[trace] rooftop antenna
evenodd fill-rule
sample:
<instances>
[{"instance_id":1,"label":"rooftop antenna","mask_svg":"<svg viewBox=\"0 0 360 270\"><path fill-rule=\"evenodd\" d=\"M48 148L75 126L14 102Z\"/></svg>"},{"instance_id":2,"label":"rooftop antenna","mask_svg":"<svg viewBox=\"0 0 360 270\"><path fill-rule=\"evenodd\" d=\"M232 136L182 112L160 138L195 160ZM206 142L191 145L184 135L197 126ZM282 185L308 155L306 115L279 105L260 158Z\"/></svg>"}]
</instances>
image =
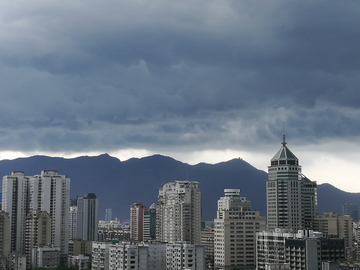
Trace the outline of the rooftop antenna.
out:
<instances>
[{"instance_id":1,"label":"rooftop antenna","mask_svg":"<svg viewBox=\"0 0 360 270\"><path fill-rule=\"evenodd\" d=\"M188 170L186 171L187 175L187 179L185 180L189 181L189 179Z\"/></svg>"},{"instance_id":2,"label":"rooftop antenna","mask_svg":"<svg viewBox=\"0 0 360 270\"><path fill-rule=\"evenodd\" d=\"M286 145L285 136L285 124L283 121L283 142L282 143L284 147Z\"/></svg>"}]
</instances>

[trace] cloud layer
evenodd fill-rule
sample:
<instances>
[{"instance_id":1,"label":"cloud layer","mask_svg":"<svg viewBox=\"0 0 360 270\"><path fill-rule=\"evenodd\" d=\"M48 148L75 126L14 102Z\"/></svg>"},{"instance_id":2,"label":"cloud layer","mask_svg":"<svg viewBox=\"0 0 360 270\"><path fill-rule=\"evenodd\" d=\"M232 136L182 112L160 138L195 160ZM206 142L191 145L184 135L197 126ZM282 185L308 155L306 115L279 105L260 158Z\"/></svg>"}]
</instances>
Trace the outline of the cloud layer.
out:
<instances>
[{"instance_id":1,"label":"cloud layer","mask_svg":"<svg viewBox=\"0 0 360 270\"><path fill-rule=\"evenodd\" d=\"M360 133L359 121L360 117L359 70L360 64L359 5L357 1L340 2L336 1L240 1L186 0L177 2L160 0L148 1L50 1L38 0L0 2L0 151L102 152L129 148L147 149L153 151L199 151L237 148L250 151L281 140L283 121L294 145L316 144L322 141L358 140Z\"/></svg>"}]
</instances>

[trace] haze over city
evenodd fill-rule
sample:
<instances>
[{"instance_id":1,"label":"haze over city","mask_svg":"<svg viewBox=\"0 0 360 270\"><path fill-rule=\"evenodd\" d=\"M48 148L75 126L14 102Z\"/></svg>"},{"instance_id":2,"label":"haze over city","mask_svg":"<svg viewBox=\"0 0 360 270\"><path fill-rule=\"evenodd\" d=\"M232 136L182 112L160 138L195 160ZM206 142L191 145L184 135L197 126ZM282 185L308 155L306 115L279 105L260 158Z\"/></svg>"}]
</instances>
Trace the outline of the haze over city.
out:
<instances>
[{"instance_id":1,"label":"haze over city","mask_svg":"<svg viewBox=\"0 0 360 270\"><path fill-rule=\"evenodd\" d=\"M359 5L358 1L254 1L159 1L36 1L19 0L0 2L0 159L7 159L35 155L74 157L82 155L97 155L105 152L122 160L160 153L191 164L202 162L214 163L240 157L259 169L266 171L270 160L280 147L284 122L287 145L299 159L305 175L319 184L326 182L346 191L360 192L360 177L357 170L360 159L360 115L359 70L360 64Z\"/></svg>"}]
</instances>

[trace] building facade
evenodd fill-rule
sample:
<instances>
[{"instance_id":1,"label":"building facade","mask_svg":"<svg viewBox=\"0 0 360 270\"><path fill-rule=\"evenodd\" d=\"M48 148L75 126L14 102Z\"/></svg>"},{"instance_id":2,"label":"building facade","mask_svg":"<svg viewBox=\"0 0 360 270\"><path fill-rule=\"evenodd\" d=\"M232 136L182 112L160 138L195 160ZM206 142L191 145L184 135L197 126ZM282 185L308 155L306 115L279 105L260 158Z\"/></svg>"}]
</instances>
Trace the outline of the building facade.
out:
<instances>
[{"instance_id":1,"label":"building facade","mask_svg":"<svg viewBox=\"0 0 360 270\"><path fill-rule=\"evenodd\" d=\"M90 262L90 258L89 256L85 256L82 254L78 254L80 255L72 255L68 257L68 265L69 267L73 267L78 270L84 270L89 269L91 264Z\"/></svg>"},{"instance_id":2,"label":"building facade","mask_svg":"<svg viewBox=\"0 0 360 270\"><path fill-rule=\"evenodd\" d=\"M318 238L287 239L285 241L285 246L286 260L292 270L322 270L322 262L331 262L343 260L345 259L345 252L344 239L326 238L320 237Z\"/></svg>"},{"instance_id":3,"label":"building facade","mask_svg":"<svg viewBox=\"0 0 360 270\"><path fill-rule=\"evenodd\" d=\"M209 230L202 230L201 233L201 245L204 246L205 250L205 263L206 269L213 269L214 267L214 233L213 229Z\"/></svg>"},{"instance_id":4,"label":"building facade","mask_svg":"<svg viewBox=\"0 0 360 270\"><path fill-rule=\"evenodd\" d=\"M285 239L292 239L296 238L296 234L291 231L293 230L281 229L277 229L270 231L265 231L257 233L257 243L256 247L257 251L257 261L256 266L257 264L256 270L265 270L267 265L282 265L286 263L285 248Z\"/></svg>"},{"instance_id":5,"label":"building facade","mask_svg":"<svg viewBox=\"0 0 360 270\"><path fill-rule=\"evenodd\" d=\"M271 160L271 164L268 168L267 195L267 224L269 231L278 228L283 228L296 230L303 229L312 229L313 225L313 221L317 213L317 186L316 182L311 181L302 174L298 159L289 149L286 144L285 135L280 149Z\"/></svg>"},{"instance_id":6,"label":"building facade","mask_svg":"<svg viewBox=\"0 0 360 270\"><path fill-rule=\"evenodd\" d=\"M76 238L77 230L77 199L71 199L69 214L69 239L73 239Z\"/></svg>"},{"instance_id":7,"label":"building facade","mask_svg":"<svg viewBox=\"0 0 360 270\"><path fill-rule=\"evenodd\" d=\"M287 267L294 270L321 270L322 262L343 260L345 257L345 250L344 239L323 237L322 232L315 232L311 230L300 230L296 233L290 230L282 229L278 229L274 231L265 231L257 234L257 249L258 253L257 262L257 270L266 270L269 265L277 265Z\"/></svg>"},{"instance_id":8,"label":"building facade","mask_svg":"<svg viewBox=\"0 0 360 270\"><path fill-rule=\"evenodd\" d=\"M130 238L135 241L143 241L144 231L144 212L148 209L140 202L135 202L130 208Z\"/></svg>"},{"instance_id":9,"label":"building facade","mask_svg":"<svg viewBox=\"0 0 360 270\"><path fill-rule=\"evenodd\" d=\"M31 210L27 216L26 223L26 229L25 252L27 265L27 269L31 269L31 266L34 265L32 261L32 253L34 248L40 246L44 246L48 245L51 241L51 222L52 224L51 216L45 211L35 210Z\"/></svg>"},{"instance_id":10,"label":"building facade","mask_svg":"<svg viewBox=\"0 0 360 270\"><path fill-rule=\"evenodd\" d=\"M76 234L77 238L80 238L84 240L93 241L97 241L98 237L98 225L99 221L98 216L98 199L95 193L87 193L77 199L76 230Z\"/></svg>"},{"instance_id":11,"label":"building facade","mask_svg":"<svg viewBox=\"0 0 360 270\"><path fill-rule=\"evenodd\" d=\"M29 210L29 185L31 177L25 176L23 171L15 171L10 175L3 177L2 188L2 210L8 213L10 218L10 250L18 252L24 255L25 249L25 235L26 217Z\"/></svg>"},{"instance_id":12,"label":"building facade","mask_svg":"<svg viewBox=\"0 0 360 270\"><path fill-rule=\"evenodd\" d=\"M353 247L353 222L351 217L347 215L339 215L329 211L324 213L321 215L317 215L314 220L314 230L318 231L323 233L325 237L332 237L343 238L345 241L345 247Z\"/></svg>"},{"instance_id":13,"label":"building facade","mask_svg":"<svg viewBox=\"0 0 360 270\"><path fill-rule=\"evenodd\" d=\"M50 244L57 247L60 247L60 252L65 259L68 252L69 228L70 191L70 178L64 175L59 175L57 170L43 170L40 175L36 175L31 179L29 188L30 192L30 208L45 211L50 214L52 220L51 227L51 240Z\"/></svg>"},{"instance_id":14,"label":"building facade","mask_svg":"<svg viewBox=\"0 0 360 270\"><path fill-rule=\"evenodd\" d=\"M199 270L205 270L205 250L204 246L194 245L195 244L190 244L183 242L175 242L177 243L167 244L166 247L166 270L181 270L185 269L192 270L190 269Z\"/></svg>"},{"instance_id":15,"label":"building facade","mask_svg":"<svg viewBox=\"0 0 360 270\"><path fill-rule=\"evenodd\" d=\"M4 211L0 211L0 258L2 258L7 257L10 253L10 239L11 235L10 224L10 217L8 213ZM1 262L0 265L1 267Z\"/></svg>"},{"instance_id":16,"label":"building facade","mask_svg":"<svg viewBox=\"0 0 360 270\"><path fill-rule=\"evenodd\" d=\"M236 268L241 269L254 269L256 266L256 233L266 230L266 217L260 216L260 212L255 210L251 210L251 202L244 197L240 197L240 189L224 189L225 196L220 198L218 205L217 217L214 221L214 261L215 269L224 269L224 270Z\"/></svg>"},{"instance_id":17,"label":"building facade","mask_svg":"<svg viewBox=\"0 0 360 270\"><path fill-rule=\"evenodd\" d=\"M33 263L32 268L56 269L60 264L60 258L61 252L60 247L47 246L43 246L41 247L37 247L33 248L32 257L32 261Z\"/></svg>"},{"instance_id":18,"label":"building facade","mask_svg":"<svg viewBox=\"0 0 360 270\"><path fill-rule=\"evenodd\" d=\"M105 221L106 221L110 222L112 219L112 209L111 208L107 208L105 214Z\"/></svg>"},{"instance_id":19,"label":"building facade","mask_svg":"<svg viewBox=\"0 0 360 270\"><path fill-rule=\"evenodd\" d=\"M156 240L156 204L152 204L149 208L144 209L143 229L143 240L146 241Z\"/></svg>"},{"instance_id":20,"label":"building facade","mask_svg":"<svg viewBox=\"0 0 360 270\"><path fill-rule=\"evenodd\" d=\"M357 204L349 203L345 203L343 204L342 205L342 214L344 215L348 215L352 218L354 222L358 222L359 221L358 216L358 206Z\"/></svg>"},{"instance_id":21,"label":"building facade","mask_svg":"<svg viewBox=\"0 0 360 270\"><path fill-rule=\"evenodd\" d=\"M156 233L156 237L159 242L172 243L179 241L183 241L194 244L200 244L201 220L201 194L199 186L200 183L195 181L176 181L174 182L169 182L163 183L159 191L158 202L156 209L157 220Z\"/></svg>"}]
</instances>

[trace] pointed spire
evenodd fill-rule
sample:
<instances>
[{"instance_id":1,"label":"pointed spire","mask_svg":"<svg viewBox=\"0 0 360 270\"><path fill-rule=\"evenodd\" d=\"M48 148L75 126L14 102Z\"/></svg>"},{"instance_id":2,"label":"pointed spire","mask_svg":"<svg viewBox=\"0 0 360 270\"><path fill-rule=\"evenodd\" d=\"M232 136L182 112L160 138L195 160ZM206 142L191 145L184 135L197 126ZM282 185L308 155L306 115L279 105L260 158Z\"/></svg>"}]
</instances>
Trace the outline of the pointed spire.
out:
<instances>
[{"instance_id":1,"label":"pointed spire","mask_svg":"<svg viewBox=\"0 0 360 270\"><path fill-rule=\"evenodd\" d=\"M285 125L283 121L283 140L282 145L285 146L287 144L285 140Z\"/></svg>"}]
</instances>

